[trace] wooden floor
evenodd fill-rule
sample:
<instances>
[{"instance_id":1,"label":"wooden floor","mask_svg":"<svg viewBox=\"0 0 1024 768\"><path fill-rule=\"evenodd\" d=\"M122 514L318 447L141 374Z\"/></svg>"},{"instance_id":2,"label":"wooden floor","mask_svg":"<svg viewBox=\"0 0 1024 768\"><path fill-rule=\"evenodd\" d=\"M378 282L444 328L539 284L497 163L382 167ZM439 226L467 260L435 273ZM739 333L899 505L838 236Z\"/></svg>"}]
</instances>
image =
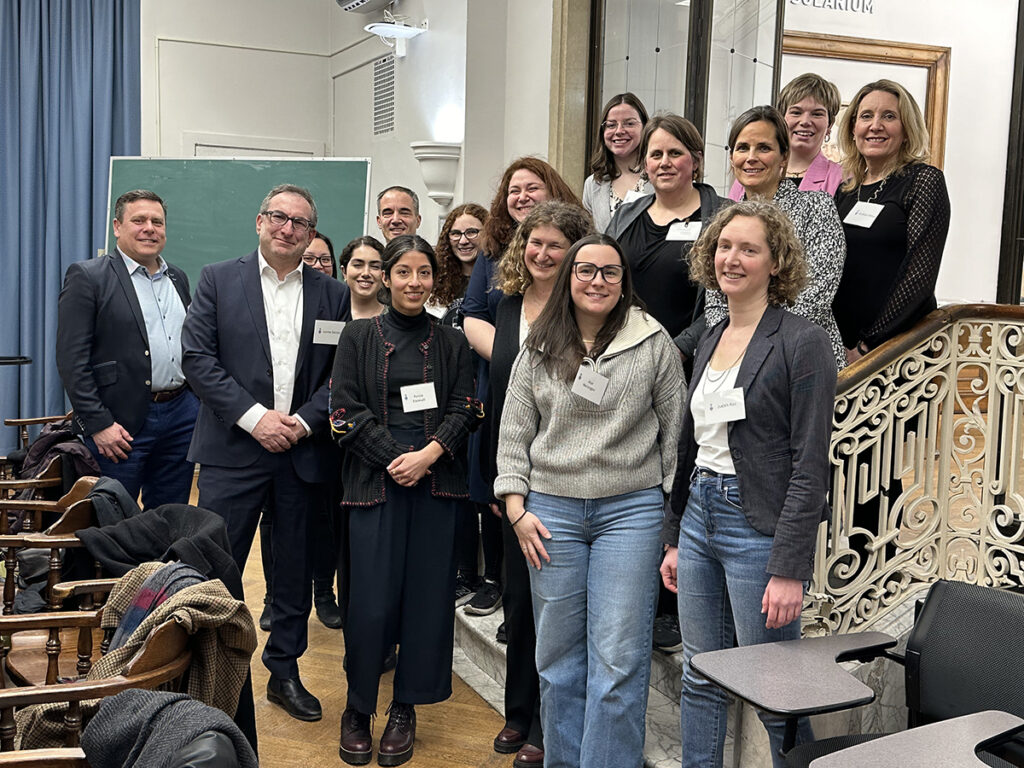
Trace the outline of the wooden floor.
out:
<instances>
[{"instance_id":1,"label":"wooden floor","mask_svg":"<svg viewBox=\"0 0 1024 768\"><path fill-rule=\"evenodd\" d=\"M305 686L320 699L325 714L321 722L307 723L292 719L279 707L268 702L265 695L268 673L260 659L268 634L257 629L260 644L253 657L252 668L261 765L267 768L310 768L343 764L338 755L340 719L346 698L346 685L342 665L344 650L341 631L327 629L312 615L309 621L309 648L299 663L301 677ZM453 675L453 695L447 702L417 707L417 736L413 758L406 765L424 768L506 768L512 764L512 755L499 755L493 751L492 740L504 724L503 718L461 680ZM243 577L247 603L256 621L262 609L264 586L257 538ZM392 673L387 673L381 680L378 716L374 725L374 736L378 740L386 722L385 711L391 699Z\"/></svg>"}]
</instances>

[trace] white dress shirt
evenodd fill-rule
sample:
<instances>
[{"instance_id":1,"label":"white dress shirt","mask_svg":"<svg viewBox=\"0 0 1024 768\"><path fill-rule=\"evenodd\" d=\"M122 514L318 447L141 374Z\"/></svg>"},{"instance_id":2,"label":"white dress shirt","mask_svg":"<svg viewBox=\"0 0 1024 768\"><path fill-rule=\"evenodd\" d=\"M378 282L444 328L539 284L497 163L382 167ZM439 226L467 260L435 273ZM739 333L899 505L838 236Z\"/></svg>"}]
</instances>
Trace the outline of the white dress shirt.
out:
<instances>
[{"instance_id":1,"label":"white dress shirt","mask_svg":"<svg viewBox=\"0 0 1024 768\"><path fill-rule=\"evenodd\" d=\"M302 262L282 279L259 251L258 263L265 315L269 339L273 376L274 410L283 413L290 413L295 381L296 366L301 332L303 299ZM268 409L258 402L248 410L235 423L251 434ZM292 414L302 424L307 436L312 433L308 425L298 414Z\"/></svg>"}]
</instances>

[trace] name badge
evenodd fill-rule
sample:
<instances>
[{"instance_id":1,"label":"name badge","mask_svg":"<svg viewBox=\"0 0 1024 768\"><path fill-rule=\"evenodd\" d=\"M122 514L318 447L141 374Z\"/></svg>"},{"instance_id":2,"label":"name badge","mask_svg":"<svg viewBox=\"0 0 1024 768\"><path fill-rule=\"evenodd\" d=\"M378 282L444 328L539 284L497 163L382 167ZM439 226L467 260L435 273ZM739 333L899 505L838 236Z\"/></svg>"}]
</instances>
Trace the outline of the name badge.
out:
<instances>
[{"instance_id":1,"label":"name badge","mask_svg":"<svg viewBox=\"0 0 1024 768\"><path fill-rule=\"evenodd\" d=\"M844 220L844 223L865 228L871 227L882 210L884 206L881 204L858 201L849 212Z\"/></svg>"},{"instance_id":2,"label":"name badge","mask_svg":"<svg viewBox=\"0 0 1024 768\"><path fill-rule=\"evenodd\" d=\"M327 344L336 346L340 337L342 331L346 323L342 321L319 320L319 319L315 321L313 337L313 343L318 344Z\"/></svg>"},{"instance_id":3,"label":"name badge","mask_svg":"<svg viewBox=\"0 0 1024 768\"><path fill-rule=\"evenodd\" d=\"M627 191L622 203L629 203L640 198L645 196L645 193L633 189Z\"/></svg>"},{"instance_id":4,"label":"name badge","mask_svg":"<svg viewBox=\"0 0 1024 768\"><path fill-rule=\"evenodd\" d=\"M432 381L420 384L403 386L400 390L404 413L410 413L437 408L436 394Z\"/></svg>"},{"instance_id":5,"label":"name badge","mask_svg":"<svg viewBox=\"0 0 1024 768\"><path fill-rule=\"evenodd\" d=\"M707 421L712 424L736 421L745 419L745 409L743 388L732 388L708 394L705 401L705 416Z\"/></svg>"},{"instance_id":6,"label":"name badge","mask_svg":"<svg viewBox=\"0 0 1024 768\"><path fill-rule=\"evenodd\" d=\"M581 366L578 371L571 391L596 405L600 405L610 380L586 366Z\"/></svg>"},{"instance_id":7,"label":"name badge","mask_svg":"<svg viewBox=\"0 0 1024 768\"><path fill-rule=\"evenodd\" d=\"M667 241L695 241L699 236L702 229L702 222L698 221L687 221L683 222L676 222L670 225L666 238Z\"/></svg>"}]
</instances>

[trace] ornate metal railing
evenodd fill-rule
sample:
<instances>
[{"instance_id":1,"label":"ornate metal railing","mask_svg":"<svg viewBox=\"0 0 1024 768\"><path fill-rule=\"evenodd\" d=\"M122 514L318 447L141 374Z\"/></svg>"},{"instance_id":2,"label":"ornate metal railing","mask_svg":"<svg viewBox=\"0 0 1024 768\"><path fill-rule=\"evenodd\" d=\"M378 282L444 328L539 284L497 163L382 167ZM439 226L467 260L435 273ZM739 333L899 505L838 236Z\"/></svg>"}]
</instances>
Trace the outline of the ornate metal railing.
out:
<instances>
[{"instance_id":1,"label":"ornate metal railing","mask_svg":"<svg viewBox=\"0 0 1024 768\"><path fill-rule=\"evenodd\" d=\"M1024 585L1024 462L1020 461L1024 446L1024 307L997 305L960 305L936 310L910 332L890 341L841 373L838 381L830 455L833 471L832 520L820 528L814 571L803 618L809 632L863 631L938 579L957 579L1001 588Z\"/></svg>"}]
</instances>

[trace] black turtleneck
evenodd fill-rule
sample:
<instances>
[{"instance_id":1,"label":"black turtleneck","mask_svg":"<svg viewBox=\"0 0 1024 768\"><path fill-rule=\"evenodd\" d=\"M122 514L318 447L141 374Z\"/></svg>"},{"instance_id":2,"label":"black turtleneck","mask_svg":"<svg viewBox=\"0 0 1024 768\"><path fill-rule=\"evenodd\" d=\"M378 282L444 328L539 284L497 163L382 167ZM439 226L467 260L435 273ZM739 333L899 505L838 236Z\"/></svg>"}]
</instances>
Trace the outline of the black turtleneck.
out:
<instances>
[{"instance_id":1,"label":"black turtleneck","mask_svg":"<svg viewBox=\"0 0 1024 768\"><path fill-rule=\"evenodd\" d=\"M408 316L393 308L383 316L382 325L385 339L395 346L389 358L388 369L388 426L398 428L423 428L424 411L405 413L402 406L401 387L424 382L424 355L418 346L427 339L430 333L430 317L424 310L415 316Z\"/></svg>"}]
</instances>

